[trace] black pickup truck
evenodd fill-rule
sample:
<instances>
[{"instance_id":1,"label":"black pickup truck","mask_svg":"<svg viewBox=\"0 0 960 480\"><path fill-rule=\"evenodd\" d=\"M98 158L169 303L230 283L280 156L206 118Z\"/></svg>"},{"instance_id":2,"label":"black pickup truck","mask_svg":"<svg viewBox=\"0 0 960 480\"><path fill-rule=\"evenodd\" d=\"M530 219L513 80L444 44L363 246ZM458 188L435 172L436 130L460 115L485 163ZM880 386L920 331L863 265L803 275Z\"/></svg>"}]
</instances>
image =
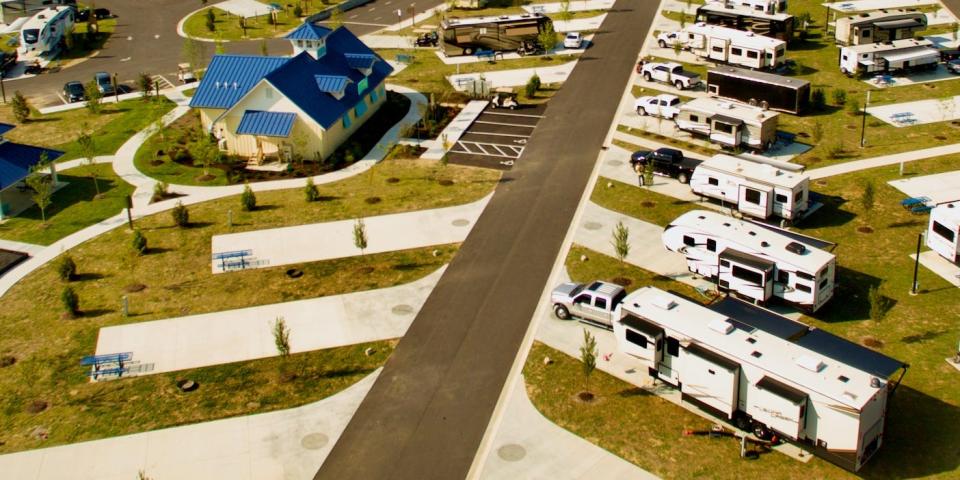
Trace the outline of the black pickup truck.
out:
<instances>
[{"instance_id":1,"label":"black pickup truck","mask_svg":"<svg viewBox=\"0 0 960 480\"><path fill-rule=\"evenodd\" d=\"M682 183L688 183L691 176L694 170L702 161L686 158L681 151L669 148L660 148L654 151L637 151L632 154L630 160L631 167L636 169L638 164L645 166L648 162L653 161L654 174L675 178Z\"/></svg>"}]
</instances>

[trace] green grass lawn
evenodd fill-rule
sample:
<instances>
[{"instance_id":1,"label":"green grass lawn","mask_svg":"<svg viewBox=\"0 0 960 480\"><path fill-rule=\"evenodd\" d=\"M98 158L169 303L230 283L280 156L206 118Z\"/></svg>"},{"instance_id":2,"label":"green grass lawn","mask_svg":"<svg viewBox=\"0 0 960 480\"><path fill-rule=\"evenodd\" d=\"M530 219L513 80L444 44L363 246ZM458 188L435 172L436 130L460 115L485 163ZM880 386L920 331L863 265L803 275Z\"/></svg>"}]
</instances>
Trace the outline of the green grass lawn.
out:
<instances>
[{"instance_id":1,"label":"green grass lawn","mask_svg":"<svg viewBox=\"0 0 960 480\"><path fill-rule=\"evenodd\" d=\"M299 18L295 16L292 8L282 10L277 13L277 25L271 25L268 13L268 4L278 2L262 1L264 14L254 17L245 19L246 28L241 28L240 18L216 7L207 7L215 12L215 30L211 31L207 26L207 9L200 10L188 17L183 27L186 34L194 38L213 39L229 41L278 37L295 28L301 24L305 18L339 2L335 1L328 1L329 5L316 1L309 1L301 3L303 10L303 17Z\"/></svg>"},{"instance_id":2,"label":"green grass lawn","mask_svg":"<svg viewBox=\"0 0 960 480\"><path fill-rule=\"evenodd\" d=\"M700 208L696 203L681 200L646 189L624 183L604 177L600 177L597 182L591 195L591 201L601 206L650 223L665 226L683 213ZM615 185L611 188L605 187L608 182Z\"/></svg>"},{"instance_id":3,"label":"green grass lawn","mask_svg":"<svg viewBox=\"0 0 960 480\"><path fill-rule=\"evenodd\" d=\"M69 184L53 194L51 205L46 210L47 222L43 224L40 209L34 206L0 225L0 238L44 245L48 245L66 236L119 213L126 207L126 197L133 193L133 187L115 175L110 164L98 164L91 166L84 166L58 172L59 180ZM89 173L95 172L101 194L101 198L96 198L97 190Z\"/></svg>"},{"instance_id":4,"label":"green grass lawn","mask_svg":"<svg viewBox=\"0 0 960 480\"><path fill-rule=\"evenodd\" d=\"M652 140L703 155L709 157L722 152L720 145L712 144L706 146L682 140L668 134L667 135L631 127L624 125L618 125L617 130L631 135ZM645 149L649 150L649 148L642 148L622 140L616 139L614 143L629 150Z\"/></svg>"}]
</instances>

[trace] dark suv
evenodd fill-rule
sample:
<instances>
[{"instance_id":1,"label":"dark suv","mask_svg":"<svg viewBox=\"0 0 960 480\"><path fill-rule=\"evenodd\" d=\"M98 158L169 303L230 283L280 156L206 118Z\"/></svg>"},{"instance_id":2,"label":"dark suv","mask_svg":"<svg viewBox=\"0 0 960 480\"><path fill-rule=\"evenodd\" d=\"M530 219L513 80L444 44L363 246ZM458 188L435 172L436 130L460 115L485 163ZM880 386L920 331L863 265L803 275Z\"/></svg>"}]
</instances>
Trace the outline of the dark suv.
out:
<instances>
[{"instance_id":1,"label":"dark suv","mask_svg":"<svg viewBox=\"0 0 960 480\"><path fill-rule=\"evenodd\" d=\"M670 148L660 148L654 151L639 151L635 152L631 155L630 164L635 170L638 164L646 166L648 162L653 162L653 169L655 174L666 176L677 179L682 183L688 183L693 171L702 161L686 158L681 151Z\"/></svg>"}]
</instances>

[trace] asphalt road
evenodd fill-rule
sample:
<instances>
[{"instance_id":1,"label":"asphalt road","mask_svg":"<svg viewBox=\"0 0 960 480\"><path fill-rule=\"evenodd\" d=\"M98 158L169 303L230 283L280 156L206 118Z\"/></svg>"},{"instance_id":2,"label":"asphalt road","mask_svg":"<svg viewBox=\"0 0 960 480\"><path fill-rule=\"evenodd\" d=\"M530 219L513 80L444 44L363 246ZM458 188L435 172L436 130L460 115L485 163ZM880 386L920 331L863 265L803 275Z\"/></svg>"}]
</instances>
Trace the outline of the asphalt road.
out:
<instances>
[{"instance_id":1,"label":"asphalt road","mask_svg":"<svg viewBox=\"0 0 960 480\"><path fill-rule=\"evenodd\" d=\"M101 71L118 74L119 82L132 86L140 72L163 76L170 82L176 82L177 64L185 61L182 54L184 39L177 34L176 27L181 19L201 6L198 0L97 0L96 6L110 9L117 17L117 28L98 55L59 71L28 78L6 81L6 90L11 91L19 90L37 105L46 105L60 103L57 93L67 81L76 80L84 82L92 80L94 73ZM378 0L344 13L347 28L359 36L381 29L381 25L396 22L395 7L389 2L398 0ZM226 53L260 54L261 40L223 43ZM271 54L288 54L292 51L287 40L272 39L267 42ZM442 0L418 0L417 11L439 5ZM215 44L204 41L207 60L213 53Z\"/></svg>"},{"instance_id":2,"label":"asphalt road","mask_svg":"<svg viewBox=\"0 0 960 480\"><path fill-rule=\"evenodd\" d=\"M315 478L320 479L454 479L466 477L548 278L589 177L658 4L654 2L619 0L602 25L595 45L586 52L560 92L555 96L514 169L506 173L492 200L399 345Z\"/></svg>"}]
</instances>

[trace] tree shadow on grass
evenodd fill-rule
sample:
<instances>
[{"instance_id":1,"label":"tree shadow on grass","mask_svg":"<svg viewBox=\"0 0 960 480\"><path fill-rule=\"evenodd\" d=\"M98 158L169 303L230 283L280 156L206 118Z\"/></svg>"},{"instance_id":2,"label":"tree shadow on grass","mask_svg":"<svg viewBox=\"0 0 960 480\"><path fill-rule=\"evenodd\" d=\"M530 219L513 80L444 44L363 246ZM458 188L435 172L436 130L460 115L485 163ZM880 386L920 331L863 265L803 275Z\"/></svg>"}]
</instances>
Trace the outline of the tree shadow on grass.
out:
<instances>
[{"instance_id":1,"label":"tree shadow on grass","mask_svg":"<svg viewBox=\"0 0 960 480\"><path fill-rule=\"evenodd\" d=\"M115 310L111 309L90 309L88 310L83 310L78 314L78 318L94 318L98 317L115 312Z\"/></svg>"},{"instance_id":2,"label":"tree shadow on grass","mask_svg":"<svg viewBox=\"0 0 960 480\"><path fill-rule=\"evenodd\" d=\"M817 229L827 227L832 227L844 225L852 221L857 216L852 212L847 211L841 208L847 201L844 197L832 195L816 194L812 200L822 203L821 207L809 216L800 221L797 226L803 229Z\"/></svg>"},{"instance_id":3,"label":"tree shadow on grass","mask_svg":"<svg viewBox=\"0 0 960 480\"><path fill-rule=\"evenodd\" d=\"M114 179L110 180L97 179L101 194L101 199L95 199L97 192L96 187L90 177L58 174L59 180L69 184L52 194L52 202L46 211L47 222L56 222L55 215L72 206L81 202L102 201L118 188L118 180ZM42 217L39 207L34 205L18 215L19 218L41 221Z\"/></svg>"},{"instance_id":4,"label":"tree shadow on grass","mask_svg":"<svg viewBox=\"0 0 960 480\"><path fill-rule=\"evenodd\" d=\"M78 282L98 280L105 278L103 274L92 272L88 272L86 273L79 273L74 276L73 280Z\"/></svg>"},{"instance_id":5,"label":"tree shadow on grass","mask_svg":"<svg viewBox=\"0 0 960 480\"><path fill-rule=\"evenodd\" d=\"M838 265L836 273L836 289L833 297L824 308L812 316L822 321L835 323L870 319L870 308L869 293L870 289L878 287L883 282L880 278L844 267ZM896 305L897 300L883 296L887 312Z\"/></svg>"}]
</instances>

